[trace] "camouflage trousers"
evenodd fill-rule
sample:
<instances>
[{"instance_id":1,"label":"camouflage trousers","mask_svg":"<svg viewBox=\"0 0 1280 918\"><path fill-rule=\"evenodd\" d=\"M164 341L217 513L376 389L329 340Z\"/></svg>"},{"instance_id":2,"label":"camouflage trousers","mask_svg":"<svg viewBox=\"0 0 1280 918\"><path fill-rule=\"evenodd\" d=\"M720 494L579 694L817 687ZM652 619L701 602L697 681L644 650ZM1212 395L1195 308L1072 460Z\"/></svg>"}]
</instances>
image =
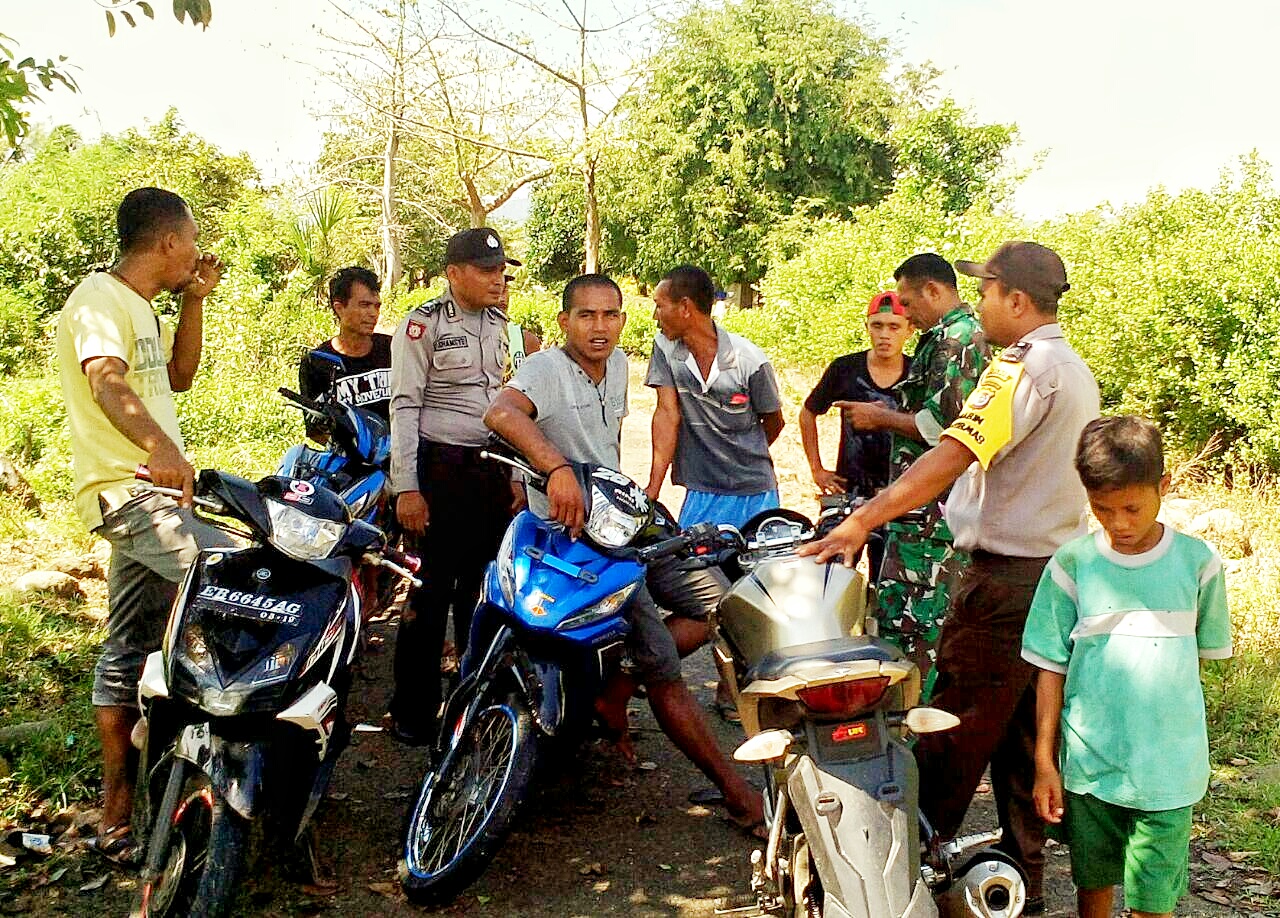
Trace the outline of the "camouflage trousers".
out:
<instances>
[{"instance_id":1,"label":"camouflage trousers","mask_svg":"<svg viewBox=\"0 0 1280 918\"><path fill-rule=\"evenodd\" d=\"M951 596L969 559L967 552L955 550L950 539L938 539L925 534L922 527L899 524L886 527L884 556L871 613L877 622L880 637L896 645L920 667L922 677L927 677L934 661L943 619L946 614Z\"/></svg>"}]
</instances>

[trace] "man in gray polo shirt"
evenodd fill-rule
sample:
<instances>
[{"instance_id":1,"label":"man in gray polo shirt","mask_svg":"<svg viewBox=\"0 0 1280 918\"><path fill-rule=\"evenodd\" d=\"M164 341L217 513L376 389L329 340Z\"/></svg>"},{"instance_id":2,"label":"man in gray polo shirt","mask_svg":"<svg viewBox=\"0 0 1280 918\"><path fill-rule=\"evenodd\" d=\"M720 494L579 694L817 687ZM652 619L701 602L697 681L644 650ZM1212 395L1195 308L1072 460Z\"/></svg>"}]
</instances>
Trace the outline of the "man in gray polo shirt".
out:
<instances>
[{"instance_id":1,"label":"man in gray polo shirt","mask_svg":"<svg viewBox=\"0 0 1280 918\"><path fill-rule=\"evenodd\" d=\"M530 355L494 400L484 418L485 424L519 449L535 467L549 474L546 497L530 490L530 510L564 524L575 537L585 522L585 499L568 462L588 462L614 469L620 468L621 423L627 412L627 360L616 347L625 320L621 291L611 279L595 274L577 277L566 286L558 319L566 344ZM681 675L676 639L663 623L647 588L640 588L631 602L628 647L658 723L681 751L721 789L732 820L747 830L757 830L763 823L762 797L740 776L718 746ZM617 731L619 749L633 759L624 707L634 688L633 679L621 673L613 679L596 707L606 725Z\"/></svg>"},{"instance_id":2,"label":"man in gray polo shirt","mask_svg":"<svg viewBox=\"0 0 1280 918\"><path fill-rule=\"evenodd\" d=\"M988 340L1006 349L988 366L955 422L943 432L938 444L914 463L908 471L828 535L800 550L820 562L840 557L851 566L870 529L934 498L955 482L944 513L957 547L973 556L943 624L936 667L939 674L933 704L961 718L956 730L923 736L915 749L920 766L920 806L941 838L954 837L988 762L1003 836L1000 846L1019 861L1028 875L1028 914L1042 911L1044 825L1033 805L1035 708L1034 669L1020 658L1020 638L1039 577L1055 549L1086 530L1087 497L1074 472L1074 454L1083 426L1099 415L1099 392L1092 373L1071 348L1057 322L1058 299L1069 288L1062 260L1051 250L1032 242L1007 242L985 264L957 261L957 271L981 279L980 319Z\"/></svg>"},{"instance_id":3,"label":"man in gray polo shirt","mask_svg":"<svg viewBox=\"0 0 1280 918\"><path fill-rule=\"evenodd\" d=\"M710 316L715 297L714 283L703 269L682 265L669 272L654 290L655 316L661 330L654 343L645 385L657 389L658 407L653 417L651 475L646 491L655 501L668 471L674 463L673 482L688 489L679 519L682 526L703 522L740 526L761 510L778 507L777 483L769 448L784 426L780 396L771 365L763 352L751 342L718 326Z\"/></svg>"}]
</instances>

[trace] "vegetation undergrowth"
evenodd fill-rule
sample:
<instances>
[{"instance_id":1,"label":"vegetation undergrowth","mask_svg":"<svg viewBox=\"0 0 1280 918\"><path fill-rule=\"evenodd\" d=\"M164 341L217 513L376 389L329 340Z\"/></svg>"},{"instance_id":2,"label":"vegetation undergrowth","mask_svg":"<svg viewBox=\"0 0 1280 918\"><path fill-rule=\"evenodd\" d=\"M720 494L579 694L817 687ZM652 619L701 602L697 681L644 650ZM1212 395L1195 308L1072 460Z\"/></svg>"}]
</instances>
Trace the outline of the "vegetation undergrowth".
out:
<instances>
[{"instance_id":1,"label":"vegetation undergrowth","mask_svg":"<svg viewBox=\"0 0 1280 918\"><path fill-rule=\"evenodd\" d=\"M104 631L87 613L86 605L55 600L21 601L10 595L0 595L0 688L0 727L38 721L50 721L48 728L10 748L0 749L5 764L0 765L0 825L18 821L41 801L50 800L57 807L94 797L99 787L99 753L90 701L93 668Z\"/></svg>"}]
</instances>

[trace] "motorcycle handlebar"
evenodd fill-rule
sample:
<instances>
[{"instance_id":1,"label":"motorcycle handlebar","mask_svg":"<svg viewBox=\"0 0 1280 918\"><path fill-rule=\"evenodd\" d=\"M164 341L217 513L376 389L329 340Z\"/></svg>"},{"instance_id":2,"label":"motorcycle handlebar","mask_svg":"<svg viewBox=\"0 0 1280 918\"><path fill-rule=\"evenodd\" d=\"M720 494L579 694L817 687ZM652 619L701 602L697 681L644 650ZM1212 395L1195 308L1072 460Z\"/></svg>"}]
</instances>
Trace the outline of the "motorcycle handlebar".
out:
<instances>
[{"instance_id":1,"label":"motorcycle handlebar","mask_svg":"<svg viewBox=\"0 0 1280 918\"><path fill-rule=\"evenodd\" d=\"M277 389L278 393L286 399L303 408L316 413L324 414L325 410L323 405L311 399L309 399L294 391L282 386Z\"/></svg>"}]
</instances>

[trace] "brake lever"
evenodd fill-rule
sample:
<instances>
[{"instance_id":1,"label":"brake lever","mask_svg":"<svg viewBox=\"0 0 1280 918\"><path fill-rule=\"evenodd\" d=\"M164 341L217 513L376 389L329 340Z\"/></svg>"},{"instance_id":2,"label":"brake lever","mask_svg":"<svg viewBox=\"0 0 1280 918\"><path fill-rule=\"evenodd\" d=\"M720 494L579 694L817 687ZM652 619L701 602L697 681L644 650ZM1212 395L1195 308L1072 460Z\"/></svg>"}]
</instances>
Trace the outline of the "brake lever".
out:
<instances>
[{"instance_id":1,"label":"brake lever","mask_svg":"<svg viewBox=\"0 0 1280 918\"><path fill-rule=\"evenodd\" d=\"M183 499L183 490L159 486L146 481L137 485L133 486L132 491L138 493L154 493L178 499ZM193 503L216 514L226 515L226 507L222 502L215 499L198 496L192 496Z\"/></svg>"}]
</instances>

